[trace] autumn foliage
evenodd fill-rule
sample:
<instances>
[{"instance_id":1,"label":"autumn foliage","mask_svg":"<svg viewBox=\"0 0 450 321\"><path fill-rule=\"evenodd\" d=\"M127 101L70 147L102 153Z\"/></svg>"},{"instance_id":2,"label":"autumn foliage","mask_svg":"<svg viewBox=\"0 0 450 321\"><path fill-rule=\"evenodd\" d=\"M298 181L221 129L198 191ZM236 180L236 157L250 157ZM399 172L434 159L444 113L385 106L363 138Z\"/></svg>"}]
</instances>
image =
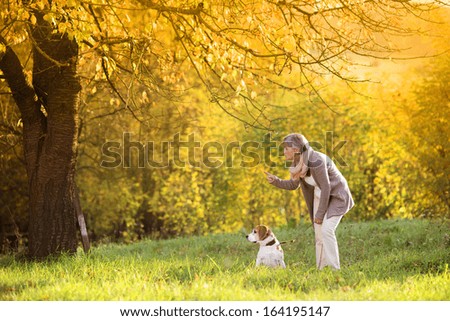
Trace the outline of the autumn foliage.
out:
<instances>
[{"instance_id":1,"label":"autumn foliage","mask_svg":"<svg viewBox=\"0 0 450 321\"><path fill-rule=\"evenodd\" d=\"M0 220L2 250L23 245L31 229L40 222L65 216L70 231L75 225L74 203L79 198L92 240L134 240L145 237L164 237L234 231L261 222L271 225L294 225L305 219L306 209L298 192L276 191L266 184L262 170L268 169L282 177L287 176L286 165L277 148L281 138L291 132L301 132L320 150L334 159L349 182L357 205L347 219L360 220L397 217L408 218L447 216L449 211L448 110L448 8L441 2L379 1L211 1L91 0L25 1L6 0L0 4L0 112ZM60 250L56 235L40 255L73 249L72 243ZM39 133L31 142L27 122L36 114L39 119ZM27 88L32 108L20 107ZM46 233L44 224L36 233L36 240ZM436 42L425 37L423 30L429 30ZM59 147L50 154L58 139L62 139ZM65 188L51 185L60 180ZM43 204L40 211L34 204Z\"/></svg>"}]
</instances>

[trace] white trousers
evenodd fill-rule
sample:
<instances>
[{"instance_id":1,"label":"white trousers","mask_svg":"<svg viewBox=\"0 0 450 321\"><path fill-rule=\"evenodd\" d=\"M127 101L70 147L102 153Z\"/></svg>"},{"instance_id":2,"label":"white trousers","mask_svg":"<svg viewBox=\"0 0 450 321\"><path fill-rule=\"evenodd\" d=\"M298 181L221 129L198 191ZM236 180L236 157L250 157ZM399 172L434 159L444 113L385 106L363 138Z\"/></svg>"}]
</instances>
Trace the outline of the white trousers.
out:
<instances>
[{"instance_id":1,"label":"white trousers","mask_svg":"<svg viewBox=\"0 0 450 321\"><path fill-rule=\"evenodd\" d=\"M337 239L335 233L337 227L342 217L343 216L333 216L329 218L325 216L322 224L318 224L314 223L315 238L316 260L316 265L319 270L323 269L325 266L329 266L333 269L337 270L340 269L340 263L338 246Z\"/></svg>"}]
</instances>

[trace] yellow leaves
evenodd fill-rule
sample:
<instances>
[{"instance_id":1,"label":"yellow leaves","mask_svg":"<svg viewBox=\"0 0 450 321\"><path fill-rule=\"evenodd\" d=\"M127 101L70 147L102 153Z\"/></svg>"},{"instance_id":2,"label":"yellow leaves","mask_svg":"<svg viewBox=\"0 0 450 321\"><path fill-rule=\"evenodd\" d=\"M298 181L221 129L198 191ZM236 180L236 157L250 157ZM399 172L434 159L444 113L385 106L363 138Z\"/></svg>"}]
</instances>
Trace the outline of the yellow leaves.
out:
<instances>
[{"instance_id":1,"label":"yellow leaves","mask_svg":"<svg viewBox=\"0 0 450 321\"><path fill-rule=\"evenodd\" d=\"M37 8L42 11L45 9L46 5L46 3L42 0L34 2L31 6L33 7L33 4L35 8Z\"/></svg>"},{"instance_id":2,"label":"yellow leaves","mask_svg":"<svg viewBox=\"0 0 450 321\"><path fill-rule=\"evenodd\" d=\"M111 98L109 102L110 105L112 106L119 107L121 102L120 101L118 98Z\"/></svg>"},{"instance_id":3,"label":"yellow leaves","mask_svg":"<svg viewBox=\"0 0 450 321\"><path fill-rule=\"evenodd\" d=\"M20 5L21 1L13 2L9 2L8 7L6 11L0 7L0 18L5 24L16 24L16 33L18 34L27 32L22 24L36 25L43 21L37 18L41 15L44 22L49 22L54 29L52 31L54 34L59 33L66 33L70 39L78 38L83 39L87 38L86 33L92 34L91 29L93 23L91 15L84 10L81 9L77 0L64 0L52 1L41 0L37 1L27 1L27 5ZM12 36L14 42L16 42L17 36Z\"/></svg>"},{"instance_id":4,"label":"yellow leaves","mask_svg":"<svg viewBox=\"0 0 450 321\"><path fill-rule=\"evenodd\" d=\"M146 90L144 90L141 95L140 103L141 102L143 104L148 104L150 101L149 97Z\"/></svg>"},{"instance_id":5,"label":"yellow leaves","mask_svg":"<svg viewBox=\"0 0 450 321\"><path fill-rule=\"evenodd\" d=\"M247 91L247 87L245 82L242 78L239 84L236 88L236 96L240 96L238 95L242 92L240 91Z\"/></svg>"},{"instance_id":6,"label":"yellow leaves","mask_svg":"<svg viewBox=\"0 0 450 321\"><path fill-rule=\"evenodd\" d=\"M56 25L56 21L54 13L50 12L48 13L43 16L43 20L48 22L54 25Z\"/></svg>"},{"instance_id":7,"label":"yellow leaves","mask_svg":"<svg viewBox=\"0 0 450 321\"><path fill-rule=\"evenodd\" d=\"M34 25L36 24L37 20L35 16L36 15L32 15L30 19L31 24Z\"/></svg>"},{"instance_id":8,"label":"yellow leaves","mask_svg":"<svg viewBox=\"0 0 450 321\"><path fill-rule=\"evenodd\" d=\"M18 9L16 17L13 12L12 14L13 18L15 18L20 21L28 21L30 17L30 13L22 7Z\"/></svg>"},{"instance_id":9,"label":"yellow leaves","mask_svg":"<svg viewBox=\"0 0 450 321\"><path fill-rule=\"evenodd\" d=\"M233 69L231 74L232 74L233 79L237 79L238 75L239 75L239 71L237 69Z\"/></svg>"},{"instance_id":10,"label":"yellow leaves","mask_svg":"<svg viewBox=\"0 0 450 321\"><path fill-rule=\"evenodd\" d=\"M214 62L213 61L214 56L210 53L206 56L206 61L212 63L210 62Z\"/></svg>"}]
</instances>

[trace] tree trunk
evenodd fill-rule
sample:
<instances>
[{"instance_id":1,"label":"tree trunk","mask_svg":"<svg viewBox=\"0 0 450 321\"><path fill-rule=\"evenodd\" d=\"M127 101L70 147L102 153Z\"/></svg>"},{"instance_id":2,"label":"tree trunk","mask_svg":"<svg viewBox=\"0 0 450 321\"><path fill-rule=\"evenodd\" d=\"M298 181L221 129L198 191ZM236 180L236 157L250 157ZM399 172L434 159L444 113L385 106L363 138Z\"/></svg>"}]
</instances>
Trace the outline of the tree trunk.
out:
<instances>
[{"instance_id":1,"label":"tree trunk","mask_svg":"<svg viewBox=\"0 0 450 321\"><path fill-rule=\"evenodd\" d=\"M32 32L31 38L33 42L33 85L27 82L24 71L14 51L9 46L0 61L0 67L11 89L13 97L21 112L23 124L23 139L26 164L29 183L30 203L29 246L29 255L34 258L42 258L59 253L76 251L77 243L77 231L75 205L75 166L76 162L80 82L77 76L77 66L78 48L75 41L68 39L67 35L58 33L52 34L52 27L42 19L42 16L36 15L38 22Z\"/></svg>"}]
</instances>

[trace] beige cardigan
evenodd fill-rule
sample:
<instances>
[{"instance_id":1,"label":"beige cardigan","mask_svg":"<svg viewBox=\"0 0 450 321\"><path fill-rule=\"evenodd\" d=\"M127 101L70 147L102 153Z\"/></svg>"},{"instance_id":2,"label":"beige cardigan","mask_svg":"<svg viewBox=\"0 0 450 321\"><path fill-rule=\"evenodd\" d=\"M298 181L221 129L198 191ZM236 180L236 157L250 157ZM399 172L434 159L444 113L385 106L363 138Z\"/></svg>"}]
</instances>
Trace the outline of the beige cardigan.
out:
<instances>
[{"instance_id":1,"label":"beige cardigan","mask_svg":"<svg viewBox=\"0 0 450 321\"><path fill-rule=\"evenodd\" d=\"M315 217L323 219L326 213L327 217L344 215L354 206L354 202L346 180L329 157L322 153L312 150L311 149L308 161L309 172L312 176L321 190L320 203ZM312 222L314 218L313 208L314 196L314 187L306 183L304 179L292 180L283 180L277 177L271 184L277 187L288 190L296 190L300 185L307 205L311 220Z\"/></svg>"}]
</instances>

